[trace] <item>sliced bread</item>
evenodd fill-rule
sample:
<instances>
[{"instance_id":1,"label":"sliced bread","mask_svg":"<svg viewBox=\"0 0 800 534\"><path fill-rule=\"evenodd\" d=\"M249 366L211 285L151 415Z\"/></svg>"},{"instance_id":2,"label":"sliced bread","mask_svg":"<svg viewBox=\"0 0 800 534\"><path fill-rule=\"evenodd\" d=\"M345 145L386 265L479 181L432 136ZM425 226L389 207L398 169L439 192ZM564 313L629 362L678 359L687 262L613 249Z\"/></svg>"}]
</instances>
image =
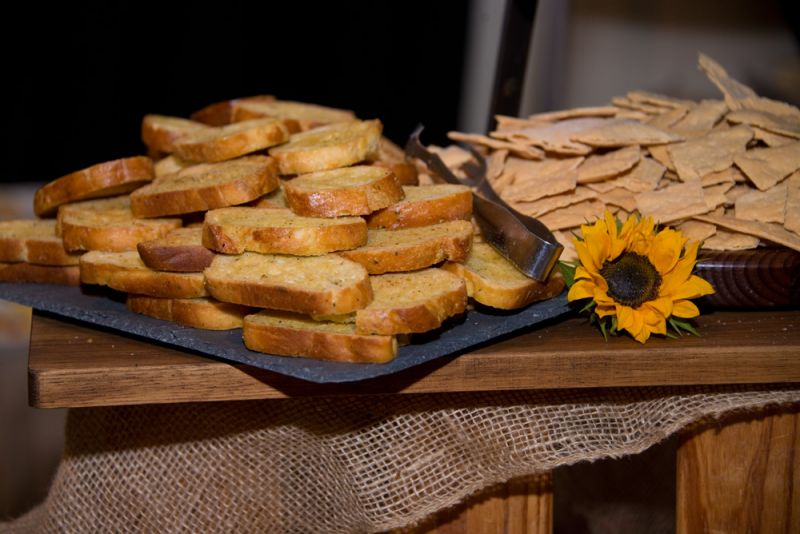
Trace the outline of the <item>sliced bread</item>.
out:
<instances>
[{"instance_id":1,"label":"sliced bread","mask_svg":"<svg viewBox=\"0 0 800 534\"><path fill-rule=\"evenodd\" d=\"M131 194L131 208L136 217L158 217L168 215L184 214L246 203L276 189L279 185L276 162L271 158L263 156L251 156L221 163L197 165L183 169L177 173L163 177Z\"/></svg>"},{"instance_id":2,"label":"sliced bread","mask_svg":"<svg viewBox=\"0 0 800 534\"><path fill-rule=\"evenodd\" d=\"M156 179L178 172L188 167L195 165L195 163L184 160L173 154L171 154L157 161L154 165L154 173Z\"/></svg>"},{"instance_id":3,"label":"sliced bread","mask_svg":"<svg viewBox=\"0 0 800 534\"><path fill-rule=\"evenodd\" d=\"M246 251L276 254L291 254L301 256L314 256L336 251L356 248L367 242L367 230L365 221L359 217L319 218L305 217L298 215L287 209L271 209L244 207L234 207L207 211L203 228L203 245L210 249L227 254L240 254Z\"/></svg>"},{"instance_id":4,"label":"sliced bread","mask_svg":"<svg viewBox=\"0 0 800 534\"><path fill-rule=\"evenodd\" d=\"M203 230L201 226L187 228L181 228L171 231L164 237L140 242L137 246L137 250L144 264L150 268L156 270L178 272L201 272L210 265L215 256L214 252L203 246L202 241Z\"/></svg>"},{"instance_id":5,"label":"sliced bread","mask_svg":"<svg viewBox=\"0 0 800 534\"><path fill-rule=\"evenodd\" d=\"M191 327L210 330L228 330L242 327L244 316L253 313L254 309L234 304L220 302L210 298L173 299L169 298L161 298L129 294L125 305L133 312Z\"/></svg>"},{"instance_id":6,"label":"sliced bread","mask_svg":"<svg viewBox=\"0 0 800 534\"><path fill-rule=\"evenodd\" d=\"M59 178L45 185L36 191L34 198L34 211L39 216L51 216L60 205L72 202L93 198L114 196L129 192L148 182L152 181L154 177L153 162L149 157L137 156L110 161L94 165Z\"/></svg>"},{"instance_id":7,"label":"sliced bread","mask_svg":"<svg viewBox=\"0 0 800 534\"><path fill-rule=\"evenodd\" d=\"M116 252L90 251L80 257L80 277L81 283L103 285L119 291L163 298L191 298L207 296L203 275L199 273L179 273L156 271L148 268L142 261L136 251Z\"/></svg>"},{"instance_id":8,"label":"sliced bread","mask_svg":"<svg viewBox=\"0 0 800 534\"><path fill-rule=\"evenodd\" d=\"M384 274L370 277L374 298L366 308L355 311L356 332L363 334L382 334L387 335L425 332L440 327L444 320L465 310L467 302L467 291L464 279L442 269L431 268L413 272Z\"/></svg>"},{"instance_id":9,"label":"sliced bread","mask_svg":"<svg viewBox=\"0 0 800 534\"><path fill-rule=\"evenodd\" d=\"M198 162L218 162L228 160L242 156L286 142L289 138L289 132L283 122L277 119L267 118L246 121L215 128L211 127L186 135L174 143L175 153L183 159Z\"/></svg>"},{"instance_id":10,"label":"sliced bread","mask_svg":"<svg viewBox=\"0 0 800 534\"><path fill-rule=\"evenodd\" d=\"M78 265L79 255L67 253L64 248L62 239L55 234L56 220L14 220L0 222L0 262L25 262L44 265Z\"/></svg>"},{"instance_id":11,"label":"sliced bread","mask_svg":"<svg viewBox=\"0 0 800 534\"><path fill-rule=\"evenodd\" d=\"M307 103L280 100L266 101L240 100L233 106L232 117L233 122L264 117L271 117L283 120L292 133L334 123L353 121L357 119L352 111L333 108Z\"/></svg>"},{"instance_id":12,"label":"sliced bread","mask_svg":"<svg viewBox=\"0 0 800 534\"><path fill-rule=\"evenodd\" d=\"M357 334L353 324L326 322L319 322L300 315L267 311L246 316L244 320L243 333L244 344L251 350L275 355L296 356L343 362L364 363L384 363L392 360L397 356L398 346L396 339L392 336Z\"/></svg>"},{"instance_id":13,"label":"sliced bread","mask_svg":"<svg viewBox=\"0 0 800 534\"><path fill-rule=\"evenodd\" d=\"M336 217L352 215L366 215L396 203L404 197L403 190L390 170L381 167L365 166L355 166L300 175L293 179L285 182L284 187L287 203L296 214L312 217Z\"/></svg>"},{"instance_id":14,"label":"sliced bread","mask_svg":"<svg viewBox=\"0 0 800 534\"><path fill-rule=\"evenodd\" d=\"M270 209L288 209L288 206L282 186L253 201L246 204L247 207Z\"/></svg>"},{"instance_id":15,"label":"sliced bread","mask_svg":"<svg viewBox=\"0 0 800 534\"><path fill-rule=\"evenodd\" d=\"M237 256L217 256L205 273L208 290L217 300L251 306L310 314L343 314L365 307L373 299L368 273L358 264L336 255L314 256L307 257L248 253Z\"/></svg>"},{"instance_id":16,"label":"sliced bread","mask_svg":"<svg viewBox=\"0 0 800 534\"><path fill-rule=\"evenodd\" d=\"M405 197L400 201L388 207L371 214L367 219L368 227L392 229L411 227L425 226L452 220L470 220L472 213L472 192L467 186L451 184L437 184L424 186L403 186Z\"/></svg>"},{"instance_id":17,"label":"sliced bread","mask_svg":"<svg viewBox=\"0 0 800 534\"><path fill-rule=\"evenodd\" d=\"M191 119L211 126L223 126L233 122L233 112L235 108L240 102L259 101L275 101L274 95L255 95L257 96L244 97L213 103L191 114Z\"/></svg>"},{"instance_id":18,"label":"sliced bread","mask_svg":"<svg viewBox=\"0 0 800 534\"><path fill-rule=\"evenodd\" d=\"M339 123L321 127L292 135L288 143L271 149L269 154L277 159L280 174L301 174L346 167L377 156L382 127L380 120L370 120Z\"/></svg>"},{"instance_id":19,"label":"sliced bread","mask_svg":"<svg viewBox=\"0 0 800 534\"><path fill-rule=\"evenodd\" d=\"M387 138L382 136L379 143L379 147L377 159L370 164L384 167L391 170L401 185L419 185L419 173L416 165L406 158L406 154L402 149Z\"/></svg>"},{"instance_id":20,"label":"sliced bread","mask_svg":"<svg viewBox=\"0 0 800 534\"><path fill-rule=\"evenodd\" d=\"M49 284L72 285L76 286L80 284L80 271L79 266L75 265L60 266L31 264L26 262L18 262L8 263L0 262L0 282L23 283L38 283Z\"/></svg>"},{"instance_id":21,"label":"sliced bread","mask_svg":"<svg viewBox=\"0 0 800 534\"><path fill-rule=\"evenodd\" d=\"M503 309L513 309L525 306L533 302L547 299L560 294L565 285L563 277L556 269L545 283L540 282L526 276L496 251L488 243L476 241L465 263L446 263L443 268L463 277L466 282L469 295L478 302L491 307Z\"/></svg>"},{"instance_id":22,"label":"sliced bread","mask_svg":"<svg viewBox=\"0 0 800 534\"><path fill-rule=\"evenodd\" d=\"M458 220L427 226L394 230L372 229L368 231L367 243L363 247L337 253L364 266L370 274L382 274L388 272L398 272L418 270L446 260L457 262L462 261L467 257L472 243L473 231L472 223L466 221Z\"/></svg>"},{"instance_id":23,"label":"sliced bread","mask_svg":"<svg viewBox=\"0 0 800 534\"><path fill-rule=\"evenodd\" d=\"M209 126L192 120L176 117L153 114L147 114L143 119L141 127L141 139L150 151L157 153L172 153L176 142L191 134L204 131L211 130Z\"/></svg>"},{"instance_id":24,"label":"sliced bread","mask_svg":"<svg viewBox=\"0 0 800 534\"><path fill-rule=\"evenodd\" d=\"M62 236L61 224L64 217L72 213L79 211L105 211L111 209L130 209L130 195L121 195L119 196L82 201L62 205L58 208L55 231L58 236Z\"/></svg>"},{"instance_id":25,"label":"sliced bread","mask_svg":"<svg viewBox=\"0 0 800 534\"><path fill-rule=\"evenodd\" d=\"M66 210L60 217L61 229L64 249L71 252L93 250L116 252L135 250L139 242L163 237L171 231L182 226L182 220L178 218L139 219L134 216L130 208L124 207L101 209L90 208L81 209L77 207Z\"/></svg>"}]
</instances>

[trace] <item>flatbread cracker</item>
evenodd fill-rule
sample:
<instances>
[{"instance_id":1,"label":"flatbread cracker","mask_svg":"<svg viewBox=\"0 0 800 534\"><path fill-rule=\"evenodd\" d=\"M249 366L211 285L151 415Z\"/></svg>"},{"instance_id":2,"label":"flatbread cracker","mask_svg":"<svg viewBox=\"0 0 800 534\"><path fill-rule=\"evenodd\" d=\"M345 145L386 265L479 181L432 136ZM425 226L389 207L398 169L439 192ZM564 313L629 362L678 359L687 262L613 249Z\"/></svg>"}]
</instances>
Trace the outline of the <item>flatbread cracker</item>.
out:
<instances>
[{"instance_id":1,"label":"flatbread cracker","mask_svg":"<svg viewBox=\"0 0 800 534\"><path fill-rule=\"evenodd\" d=\"M602 154L590 155L578 168L578 183L582 184L600 181L612 177L616 176L634 167L641 160L641 152L638 146L634 145Z\"/></svg>"},{"instance_id":2,"label":"flatbread cracker","mask_svg":"<svg viewBox=\"0 0 800 534\"><path fill-rule=\"evenodd\" d=\"M652 159L645 157L629 171L615 178L601 182L587 184L587 186L602 194L617 188L623 188L633 192L654 191L658 185L659 181L665 173L665 167Z\"/></svg>"},{"instance_id":3,"label":"flatbread cracker","mask_svg":"<svg viewBox=\"0 0 800 534\"><path fill-rule=\"evenodd\" d=\"M589 223L602 216L605 208L605 204L597 200L587 200L567 207L552 211L540 217L539 220L551 230L557 230L576 227L584 224Z\"/></svg>"},{"instance_id":4,"label":"flatbread cracker","mask_svg":"<svg viewBox=\"0 0 800 534\"><path fill-rule=\"evenodd\" d=\"M472 159L472 154L468 151L456 145L450 145L446 147L439 147L431 144L428 148L432 152L438 155L443 162L449 169L454 170L460 168L463 164Z\"/></svg>"},{"instance_id":5,"label":"flatbread cracker","mask_svg":"<svg viewBox=\"0 0 800 534\"><path fill-rule=\"evenodd\" d=\"M651 104L639 101L632 100L627 97L613 97L611 103L615 106L622 108L640 111L649 115L659 115L669 109L664 107Z\"/></svg>"},{"instance_id":6,"label":"flatbread cracker","mask_svg":"<svg viewBox=\"0 0 800 534\"><path fill-rule=\"evenodd\" d=\"M704 132L713 128L725 115L728 111L728 107L723 101L717 100L703 100L697 106L693 108L678 122L672 125L668 130L684 135L690 132Z\"/></svg>"},{"instance_id":7,"label":"flatbread cracker","mask_svg":"<svg viewBox=\"0 0 800 534\"><path fill-rule=\"evenodd\" d=\"M691 241L704 241L715 234L717 230L716 225L694 220L687 220L677 225L676 229L680 231L683 235Z\"/></svg>"},{"instance_id":8,"label":"flatbread cracker","mask_svg":"<svg viewBox=\"0 0 800 534\"><path fill-rule=\"evenodd\" d=\"M795 138L771 132L757 126L749 125L754 132L754 138L762 142L769 147L774 147L781 146L796 142Z\"/></svg>"},{"instance_id":9,"label":"flatbread cracker","mask_svg":"<svg viewBox=\"0 0 800 534\"><path fill-rule=\"evenodd\" d=\"M492 152L486 161L486 178L491 182L495 181L504 171L505 162L509 154L509 150L497 150Z\"/></svg>"},{"instance_id":10,"label":"flatbread cracker","mask_svg":"<svg viewBox=\"0 0 800 534\"><path fill-rule=\"evenodd\" d=\"M702 249L709 250L725 251L732 250L747 250L757 248L760 242L759 238L751 235L735 232L731 232L723 230L717 230L715 234L704 241L702 245Z\"/></svg>"},{"instance_id":11,"label":"flatbread cracker","mask_svg":"<svg viewBox=\"0 0 800 534\"><path fill-rule=\"evenodd\" d=\"M649 125L634 121L619 120L614 122L598 126L570 136L572 141L596 147L618 147L634 145L648 146L683 141L683 137Z\"/></svg>"},{"instance_id":12,"label":"flatbread cracker","mask_svg":"<svg viewBox=\"0 0 800 534\"><path fill-rule=\"evenodd\" d=\"M741 106L738 101L743 98L756 97L757 95L754 90L730 77L725 69L715 61L705 54L700 53L698 59L698 65L705 73L712 83L714 83L723 94L727 105L732 109L740 109Z\"/></svg>"},{"instance_id":13,"label":"flatbread cracker","mask_svg":"<svg viewBox=\"0 0 800 534\"><path fill-rule=\"evenodd\" d=\"M464 142L475 145L484 146L496 150L507 150L519 157L530 159L541 159L545 156L543 151L535 147L523 145L517 143L495 139L488 136L451 131L447 135L450 140Z\"/></svg>"},{"instance_id":14,"label":"flatbread cracker","mask_svg":"<svg viewBox=\"0 0 800 534\"><path fill-rule=\"evenodd\" d=\"M754 184L759 190L766 191L784 178L800 168L800 141L782 146L751 150L735 156L734 162Z\"/></svg>"},{"instance_id":15,"label":"flatbread cracker","mask_svg":"<svg viewBox=\"0 0 800 534\"><path fill-rule=\"evenodd\" d=\"M635 195L639 212L647 216L652 216L656 222L664 224L710 211L706 204L703 190L698 180L671 185L661 190L639 193Z\"/></svg>"},{"instance_id":16,"label":"flatbread cracker","mask_svg":"<svg viewBox=\"0 0 800 534\"><path fill-rule=\"evenodd\" d=\"M652 145L646 148L651 157L657 161L669 170L674 171L676 170L668 151L669 145Z\"/></svg>"},{"instance_id":17,"label":"flatbread cracker","mask_svg":"<svg viewBox=\"0 0 800 534\"><path fill-rule=\"evenodd\" d=\"M747 194L755 190L748 185L744 184L736 184L733 188L729 189L725 194L726 198L726 206L734 206L737 199L743 195Z\"/></svg>"},{"instance_id":18,"label":"flatbread cracker","mask_svg":"<svg viewBox=\"0 0 800 534\"><path fill-rule=\"evenodd\" d=\"M578 256L574 244L572 235L561 231L556 230L552 232L556 239L564 248L560 257L560 261L570 262L578 261Z\"/></svg>"},{"instance_id":19,"label":"flatbread cracker","mask_svg":"<svg viewBox=\"0 0 800 534\"><path fill-rule=\"evenodd\" d=\"M613 106L599 106L597 107L580 107L569 109L546 112L529 115L527 120L541 122L555 122L573 118L594 117L614 117L618 110Z\"/></svg>"},{"instance_id":20,"label":"flatbread cracker","mask_svg":"<svg viewBox=\"0 0 800 534\"><path fill-rule=\"evenodd\" d=\"M511 206L518 211L527 215L534 217L538 217L551 211L588 200L597 198L597 193L589 188L581 186L577 186L573 192L546 197L540 199L532 202L511 202Z\"/></svg>"},{"instance_id":21,"label":"flatbread cracker","mask_svg":"<svg viewBox=\"0 0 800 534\"><path fill-rule=\"evenodd\" d=\"M783 116L776 115L759 111L749 110L738 110L730 112L726 116L726 120L735 124L745 124L758 127L773 133L791 137L796 139L800 139L800 123Z\"/></svg>"},{"instance_id":22,"label":"flatbread cracker","mask_svg":"<svg viewBox=\"0 0 800 534\"><path fill-rule=\"evenodd\" d=\"M623 188L615 188L603 194L603 196L601 200L610 205L620 207L624 209L628 212L634 212L637 208L637 203L634 194L628 190Z\"/></svg>"},{"instance_id":23,"label":"flatbread cracker","mask_svg":"<svg viewBox=\"0 0 800 534\"><path fill-rule=\"evenodd\" d=\"M728 190L732 188L734 184L730 181L725 183L719 184L707 187L703 187L704 198L709 211L713 210L720 206L724 205L727 201L725 194Z\"/></svg>"},{"instance_id":24,"label":"flatbread cracker","mask_svg":"<svg viewBox=\"0 0 800 534\"><path fill-rule=\"evenodd\" d=\"M679 109L689 109L695 107L696 103L691 100L681 99L665 95L639 90L628 91L626 96L631 100L668 108Z\"/></svg>"},{"instance_id":25,"label":"flatbread cracker","mask_svg":"<svg viewBox=\"0 0 800 534\"><path fill-rule=\"evenodd\" d=\"M739 232L745 233L751 235L782 245L800 252L800 235L788 231L782 226L777 224L743 220L727 215L722 216L716 215L697 215L696 219Z\"/></svg>"},{"instance_id":26,"label":"flatbread cracker","mask_svg":"<svg viewBox=\"0 0 800 534\"><path fill-rule=\"evenodd\" d=\"M756 221L777 223L782 224L784 223L787 194L787 186L784 182L776 185L767 191L752 191L737 198L735 202L735 217L742 219Z\"/></svg>"},{"instance_id":27,"label":"flatbread cracker","mask_svg":"<svg viewBox=\"0 0 800 534\"><path fill-rule=\"evenodd\" d=\"M786 180L787 192L787 197L785 206L784 223L784 227L788 230L796 234L800 235L800 170L791 176Z\"/></svg>"},{"instance_id":28,"label":"flatbread cracker","mask_svg":"<svg viewBox=\"0 0 800 534\"><path fill-rule=\"evenodd\" d=\"M725 170L732 165L736 155L744 152L748 143L753 137L753 131L745 126L739 126L730 130L710 132L704 136L668 146L668 152L682 181L688 181L698 179L709 173Z\"/></svg>"},{"instance_id":29,"label":"flatbread cracker","mask_svg":"<svg viewBox=\"0 0 800 534\"><path fill-rule=\"evenodd\" d=\"M568 119L542 126L522 128L514 130L510 130L500 133L494 133L495 137L522 144L538 146L549 152L565 155L586 155L593 151L591 147L585 144L571 141L572 136L583 131L618 120L611 118L586 117L580 118Z\"/></svg>"},{"instance_id":30,"label":"flatbread cracker","mask_svg":"<svg viewBox=\"0 0 800 534\"><path fill-rule=\"evenodd\" d=\"M730 167L722 171L708 173L701 178L701 186L706 187L723 183L734 183L747 181L742 173L735 167Z\"/></svg>"},{"instance_id":31,"label":"flatbread cracker","mask_svg":"<svg viewBox=\"0 0 800 534\"><path fill-rule=\"evenodd\" d=\"M689 108L682 107L672 109L648 119L646 119L646 123L651 126L662 129L667 130L686 116L689 111Z\"/></svg>"}]
</instances>

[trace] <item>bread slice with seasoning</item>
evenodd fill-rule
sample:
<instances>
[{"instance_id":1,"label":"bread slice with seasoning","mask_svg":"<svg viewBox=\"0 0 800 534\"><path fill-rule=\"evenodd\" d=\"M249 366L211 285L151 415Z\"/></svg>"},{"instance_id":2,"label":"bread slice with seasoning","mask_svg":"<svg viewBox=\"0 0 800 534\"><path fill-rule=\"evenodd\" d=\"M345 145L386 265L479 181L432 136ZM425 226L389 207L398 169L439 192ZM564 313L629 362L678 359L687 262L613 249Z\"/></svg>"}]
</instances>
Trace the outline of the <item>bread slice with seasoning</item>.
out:
<instances>
[{"instance_id":1,"label":"bread slice with seasoning","mask_svg":"<svg viewBox=\"0 0 800 534\"><path fill-rule=\"evenodd\" d=\"M93 250L115 252L135 250L139 242L162 237L183 225L181 218L164 218L146 219L136 218L129 207L124 207L125 201L115 202L100 202L100 207L91 203L60 210L59 219L64 248L71 252ZM120 207L107 207L116 205Z\"/></svg>"},{"instance_id":2,"label":"bread slice with seasoning","mask_svg":"<svg viewBox=\"0 0 800 534\"><path fill-rule=\"evenodd\" d=\"M274 95L254 95L256 96L242 97L213 103L192 113L190 119L211 126L223 126L233 122L233 115L235 107L243 102L260 101L275 101Z\"/></svg>"},{"instance_id":3,"label":"bread slice with seasoning","mask_svg":"<svg viewBox=\"0 0 800 534\"><path fill-rule=\"evenodd\" d=\"M94 198L107 197L119 195L129 192L153 180L154 176L153 163L150 158L142 156L136 156L97 164L61 177L43 186L36 191L34 197L34 212L40 217L53 215L59 206L72 202Z\"/></svg>"},{"instance_id":4,"label":"bread slice with seasoning","mask_svg":"<svg viewBox=\"0 0 800 534\"><path fill-rule=\"evenodd\" d=\"M309 314L346 314L366 306L372 301L372 292L368 274L364 268L358 264L334 254L319 256L296 256L252 253L248 252L237 256L218 255L204 272L209 293L217 300L250 306Z\"/></svg>"},{"instance_id":5,"label":"bread slice with seasoning","mask_svg":"<svg viewBox=\"0 0 800 534\"><path fill-rule=\"evenodd\" d=\"M151 152L158 153L172 153L175 148L175 143L189 135L211 130L209 126L192 120L176 117L153 114L148 114L143 118L141 126L141 139Z\"/></svg>"},{"instance_id":6,"label":"bread slice with seasoning","mask_svg":"<svg viewBox=\"0 0 800 534\"><path fill-rule=\"evenodd\" d=\"M303 131L317 127L334 123L355 121L356 117L352 111L333 108L319 105L300 102L279 100L265 101L251 100L238 100L232 108L232 121L236 122L263 117L271 117L279 119L285 123L292 133Z\"/></svg>"},{"instance_id":7,"label":"bread slice with seasoning","mask_svg":"<svg viewBox=\"0 0 800 534\"><path fill-rule=\"evenodd\" d=\"M419 172L415 164L408 160L405 151L387 138L382 136L379 142L379 146L377 158L370 165L385 167L391 171L401 185L419 185Z\"/></svg>"},{"instance_id":8,"label":"bread slice with seasoning","mask_svg":"<svg viewBox=\"0 0 800 534\"><path fill-rule=\"evenodd\" d=\"M372 229L368 231L367 244L359 248L337 253L342 256L363 265L370 274L382 274L388 272L400 272L418 270L447 260L457 262L465 260L470 250L474 231L471 222L458 220L427 226L394 230Z\"/></svg>"},{"instance_id":9,"label":"bread slice with seasoning","mask_svg":"<svg viewBox=\"0 0 800 534\"><path fill-rule=\"evenodd\" d=\"M63 218L69 214L79 211L103 211L111 209L130 209L130 195L120 195L112 197L88 200L66 204L59 207L57 213L55 231L58 236L62 236L61 223Z\"/></svg>"},{"instance_id":10,"label":"bread slice with seasoning","mask_svg":"<svg viewBox=\"0 0 800 534\"><path fill-rule=\"evenodd\" d=\"M197 163L184 160L173 154L171 154L157 161L154 165L154 171L156 179L172 174L176 173L188 167L195 165Z\"/></svg>"},{"instance_id":11,"label":"bread slice with seasoning","mask_svg":"<svg viewBox=\"0 0 800 534\"><path fill-rule=\"evenodd\" d=\"M243 337L245 346L251 350L275 355L296 356L343 362L360 363L385 363L394 359L399 351L396 337L383 335L365 335L356 333L354 324L316 321L302 315L269 311L264 311L256 314L246 316L244 320Z\"/></svg>"},{"instance_id":12,"label":"bread slice with seasoning","mask_svg":"<svg viewBox=\"0 0 800 534\"><path fill-rule=\"evenodd\" d=\"M310 256L321 255L331 252L359 247L367 242L367 230L365 221L359 217L322 218L300 216L287 209L279 209L240 207L212 210L206 213L203 229L203 245L210 249L227 254L240 254L246 251L274 254L291 254L301 256Z\"/></svg>"},{"instance_id":13,"label":"bread slice with seasoning","mask_svg":"<svg viewBox=\"0 0 800 534\"><path fill-rule=\"evenodd\" d=\"M187 228L180 228L172 231L163 237L138 243L137 248L140 257L146 266L155 270L178 272L201 272L210 265L215 256L214 252L203 246L202 241L203 230L201 226Z\"/></svg>"},{"instance_id":14,"label":"bread slice with seasoning","mask_svg":"<svg viewBox=\"0 0 800 534\"><path fill-rule=\"evenodd\" d=\"M566 285L559 271L554 270L546 282L540 282L526 276L488 244L484 242L476 241L469 255L463 263L447 262L443 268L464 278L469 295L476 301L487 306L502 309L514 309L523 307L533 302L549 299L561 293Z\"/></svg>"},{"instance_id":15,"label":"bread slice with seasoning","mask_svg":"<svg viewBox=\"0 0 800 534\"><path fill-rule=\"evenodd\" d=\"M455 184L436 184L421 186L403 186L404 198L398 202L374 213L367 217L367 223L369 228L379 228L392 229L425 226L452 220L470 220L472 215L472 193L469 187Z\"/></svg>"},{"instance_id":16,"label":"bread slice with seasoning","mask_svg":"<svg viewBox=\"0 0 800 534\"><path fill-rule=\"evenodd\" d=\"M279 171L282 175L310 173L350 166L366 160L371 160L377 157L382 129L380 120L370 120L339 123L321 127L292 135L286 144L270 149L269 153L278 161Z\"/></svg>"},{"instance_id":17,"label":"bread slice with seasoning","mask_svg":"<svg viewBox=\"0 0 800 534\"><path fill-rule=\"evenodd\" d=\"M182 299L161 298L129 294L126 301L127 308L133 312L152 317L199 329L216 330L228 330L242 327L244 316L256 312L253 308L227 303L223 303L207 297Z\"/></svg>"},{"instance_id":18,"label":"bread slice with seasoning","mask_svg":"<svg viewBox=\"0 0 800 534\"><path fill-rule=\"evenodd\" d=\"M115 252L89 251L80 258L80 278L82 283L107 286L113 289L124 292L164 298L191 298L208 296L203 275L199 273L177 273L152 270L143 263L137 251Z\"/></svg>"},{"instance_id":19,"label":"bread slice with seasoning","mask_svg":"<svg viewBox=\"0 0 800 534\"><path fill-rule=\"evenodd\" d=\"M312 217L337 217L355 215L366 215L400 201L404 196L403 189L390 170L381 167L367 166L355 166L300 175L285 182L284 187L287 204L296 214Z\"/></svg>"},{"instance_id":20,"label":"bread slice with seasoning","mask_svg":"<svg viewBox=\"0 0 800 534\"><path fill-rule=\"evenodd\" d=\"M189 161L202 162L219 162L239 157L283 143L289 140L289 132L283 122L277 119L266 118L240 122L220 127L211 127L188 134L176 141L174 145L174 151L181 158Z\"/></svg>"},{"instance_id":21,"label":"bread slice with seasoning","mask_svg":"<svg viewBox=\"0 0 800 534\"><path fill-rule=\"evenodd\" d=\"M76 286L80 284L80 273L79 266L75 265L41 265L24 262L0 262L0 282L23 283L38 283L47 284L70 285Z\"/></svg>"},{"instance_id":22,"label":"bread slice with seasoning","mask_svg":"<svg viewBox=\"0 0 800 534\"><path fill-rule=\"evenodd\" d=\"M440 327L445 319L464 312L467 302L467 290L464 280L460 277L444 270L435 268L422 269L424 270L402 273L391 273L370 277L373 293L373 300L367 307L355 312L356 332L363 334L379 334L388 335L426 332Z\"/></svg>"},{"instance_id":23,"label":"bread slice with seasoning","mask_svg":"<svg viewBox=\"0 0 800 534\"><path fill-rule=\"evenodd\" d=\"M138 190L131 194L131 208L135 216L145 218L184 214L243 204L256 199L278 188L277 165L273 159L263 156L251 156L226 162L195 165L159 179L155 182Z\"/></svg>"},{"instance_id":24,"label":"bread slice with seasoning","mask_svg":"<svg viewBox=\"0 0 800 534\"><path fill-rule=\"evenodd\" d=\"M78 265L79 255L66 252L62 240L55 232L56 220L13 220L0 222L0 262L23 262L44 265Z\"/></svg>"}]
</instances>

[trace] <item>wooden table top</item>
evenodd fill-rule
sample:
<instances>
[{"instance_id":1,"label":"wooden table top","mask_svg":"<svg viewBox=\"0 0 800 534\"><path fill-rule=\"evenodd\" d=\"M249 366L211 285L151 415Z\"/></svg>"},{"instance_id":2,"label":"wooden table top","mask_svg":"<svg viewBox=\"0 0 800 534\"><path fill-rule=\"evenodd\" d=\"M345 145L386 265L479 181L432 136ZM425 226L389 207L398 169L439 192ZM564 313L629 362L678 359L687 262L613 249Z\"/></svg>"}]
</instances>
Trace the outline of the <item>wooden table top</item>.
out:
<instances>
[{"instance_id":1,"label":"wooden table top","mask_svg":"<svg viewBox=\"0 0 800 534\"><path fill-rule=\"evenodd\" d=\"M800 311L717 312L699 317L700 338L690 336L677 339L653 339L643 346L627 337L612 338L606 343L596 329L577 318L557 321L461 355L444 358L389 376L346 385L318 385L245 365L232 364L134 338L34 314L32 321L29 366L29 394L31 406L44 408L280 398L317 395L450 392L673 385L800 382Z\"/></svg>"}]
</instances>

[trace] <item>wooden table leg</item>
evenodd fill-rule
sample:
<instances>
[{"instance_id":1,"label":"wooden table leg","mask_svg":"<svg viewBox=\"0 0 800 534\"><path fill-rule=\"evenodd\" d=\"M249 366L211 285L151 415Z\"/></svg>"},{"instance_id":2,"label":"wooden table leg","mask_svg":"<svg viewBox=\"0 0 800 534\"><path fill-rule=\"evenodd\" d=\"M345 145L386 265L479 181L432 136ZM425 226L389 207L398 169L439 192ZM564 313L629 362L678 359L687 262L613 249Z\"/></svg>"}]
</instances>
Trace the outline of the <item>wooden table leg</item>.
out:
<instances>
[{"instance_id":1,"label":"wooden table leg","mask_svg":"<svg viewBox=\"0 0 800 534\"><path fill-rule=\"evenodd\" d=\"M550 534L552 530L552 507L553 503L552 484L552 475L548 473L534 478L518 479L496 487L466 500L455 509L442 512L415 529L399 531L411 534Z\"/></svg>"},{"instance_id":2,"label":"wooden table leg","mask_svg":"<svg viewBox=\"0 0 800 534\"><path fill-rule=\"evenodd\" d=\"M689 533L721 533L736 532L759 533L800 533L800 411L776 412L765 416L747 420L739 419L721 427L705 428L686 437L680 444L677 457L676 533L680 534Z\"/></svg>"}]
</instances>

